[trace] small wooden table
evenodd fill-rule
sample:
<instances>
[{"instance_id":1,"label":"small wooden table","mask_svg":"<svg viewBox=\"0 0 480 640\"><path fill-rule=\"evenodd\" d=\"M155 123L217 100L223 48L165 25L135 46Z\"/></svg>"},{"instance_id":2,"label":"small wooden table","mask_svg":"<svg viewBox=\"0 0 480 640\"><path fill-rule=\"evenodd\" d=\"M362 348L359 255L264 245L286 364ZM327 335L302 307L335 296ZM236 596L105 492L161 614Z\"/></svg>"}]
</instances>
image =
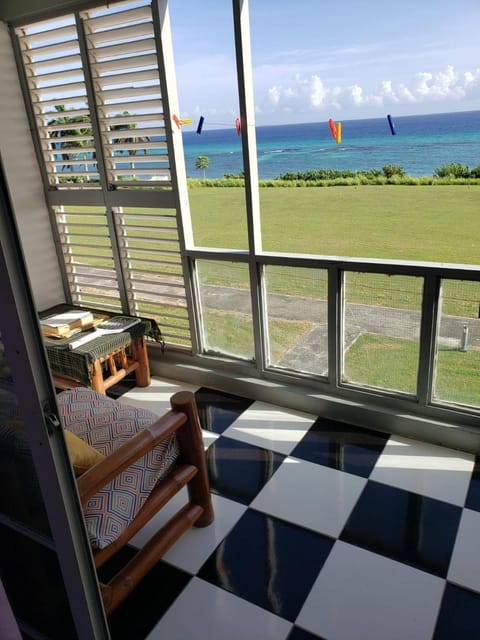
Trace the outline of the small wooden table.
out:
<instances>
[{"instance_id":1,"label":"small wooden table","mask_svg":"<svg viewBox=\"0 0 480 640\"><path fill-rule=\"evenodd\" d=\"M55 386L61 389L65 389L82 386L90 387L102 393L134 371L137 386L144 387L150 384L151 378L145 336L152 335L158 340L160 332L154 321L142 318L142 321L124 332L101 336L73 349L68 348L69 343L79 338L79 334L62 339L44 337L44 342ZM78 308L71 305L58 305L41 313L40 317Z\"/></svg>"}]
</instances>

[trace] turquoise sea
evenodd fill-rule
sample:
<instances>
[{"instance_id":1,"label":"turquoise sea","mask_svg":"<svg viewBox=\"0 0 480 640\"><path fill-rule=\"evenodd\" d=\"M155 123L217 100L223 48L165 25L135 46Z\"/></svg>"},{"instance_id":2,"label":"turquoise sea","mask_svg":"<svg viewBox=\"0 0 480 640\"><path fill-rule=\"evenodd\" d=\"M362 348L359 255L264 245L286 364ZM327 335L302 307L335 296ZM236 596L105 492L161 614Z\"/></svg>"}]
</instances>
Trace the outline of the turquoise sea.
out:
<instances>
[{"instance_id":1,"label":"turquoise sea","mask_svg":"<svg viewBox=\"0 0 480 640\"><path fill-rule=\"evenodd\" d=\"M392 113L396 134L392 136L386 116L381 118L342 121L342 142L338 145L331 135L327 120L321 122L275 126L261 126L256 128L259 179L275 178L285 173L327 168L356 171L382 167L388 164L400 165L411 176L432 175L437 167L456 162L472 168L480 166L480 111L463 112L397 117ZM206 178L221 177L225 174L237 174L243 171L241 143L233 122L231 128L223 129L210 128L206 119L201 134L184 126L183 137L187 174L191 178L203 178L203 172L195 168L195 161L198 155L208 156L211 164L206 171Z\"/></svg>"}]
</instances>

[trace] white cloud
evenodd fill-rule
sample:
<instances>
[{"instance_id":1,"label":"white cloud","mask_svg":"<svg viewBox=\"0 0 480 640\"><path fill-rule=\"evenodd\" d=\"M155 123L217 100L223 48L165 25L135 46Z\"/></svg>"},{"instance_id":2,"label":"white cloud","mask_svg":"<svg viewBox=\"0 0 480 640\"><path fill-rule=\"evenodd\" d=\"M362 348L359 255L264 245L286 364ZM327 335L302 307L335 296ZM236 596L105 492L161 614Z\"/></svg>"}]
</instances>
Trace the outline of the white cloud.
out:
<instances>
[{"instance_id":1,"label":"white cloud","mask_svg":"<svg viewBox=\"0 0 480 640\"><path fill-rule=\"evenodd\" d=\"M351 86L350 92L352 100L354 105L359 106L365 103L365 99L363 95L363 89L357 84L352 87Z\"/></svg>"},{"instance_id":2,"label":"white cloud","mask_svg":"<svg viewBox=\"0 0 480 640\"><path fill-rule=\"evenodd\" d=\"M310 87L310 103L314 108L323 106L327 98L328 94L328 90L325 88L324 84L319 76L313 76L311 80Z\"/></svg>"},{"instance_id":3,"label":"white cloud","mask_svg":"<svg viewBox=\"0 0 480 640\"><path fill-rule=\"evenodd\" d=\"M268 100L275 105L279 103L281 98L281 93L278 87L277 86L273 86L268 89Z\"/></svg>"},{"instance_id":4,"label":"white cloud","mask_svg":"<svg viewBox=\"0 0 480 640\"><path fill-rule=\"evenodd\" d=\"M386 102L398 103L400 99L398 94L400 90L396 90L393 88L393 84L391 80L384 80L381 84L381 88L380 97Z\"/></svg>"},{"instance_id":5,"label":"white cloud","mask_svg":"<svg viewBox=\"0 0 480 640\"><path fill-rule=\"evenodd\" d=\"M267 97L262 100L257 87L257 99L263 112L268 111L267 104L270 108L270 112L290 110L305 113L311 113L333 109L341 111L353 108L357 112L363 109L392 105L408 105L443 101L446 102L455 100L472 98L480 92L480 68L461 72L456 70L453 65L447 65L444 69L434 72L425 70L414 74L409 83L398 83L391 79L382 80L379 86L373 89L362 86L358 82L352 85L330 84L318 74L298 73L269 87L263 95Z\"/></svg>"},{"instance_id":6,"label":"white cloud","mask_svg":"<svg viewBox=\"0 0 480 640\"><path fill-rule=\"evenodd\" d=\"M417 101L415 96L409 88L402 84L398 87L397 93L399 102L408 103L414 103Z\"/></svg>"},{"instance_id":7,"label":"white cloud","mask_svg":"<svg viewBox=\"0 0 480 640\"><path fill-rule=\"evenodd\" d=\"M428 95L429 91L430 91L429 86L432 80L433 76L431 73L425 72L421 72L416 75L414 86L414 92L419 95Z\"/></svg>"}]
</instances>

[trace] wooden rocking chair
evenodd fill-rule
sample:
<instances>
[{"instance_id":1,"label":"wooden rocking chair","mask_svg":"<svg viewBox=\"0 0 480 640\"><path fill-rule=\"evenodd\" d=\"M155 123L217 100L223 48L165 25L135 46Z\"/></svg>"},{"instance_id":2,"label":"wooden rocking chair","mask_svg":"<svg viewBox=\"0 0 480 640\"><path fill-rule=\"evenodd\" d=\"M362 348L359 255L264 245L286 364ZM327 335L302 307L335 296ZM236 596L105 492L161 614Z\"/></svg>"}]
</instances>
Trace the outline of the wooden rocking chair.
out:
<instances>
[{"instance_id":1,"label":"wooden rocking chair","mask_svg":"<svg viewBox=\"0 0 480 640\"><path fill-rule=\"evenodd\" d=\"M164 457L165 467L161 472L161 476L141 507L113 541L93 549L95 566L99 568L121 548L184 486L188 487L189 502L168 521L107 584L100 584L104 604L107 615L113 612L157 562L174 542L191 526L203 527L211 523L214 517L211 499L201 429L194 397L191 392L179 392L171 397L171 410L148 426L139 428L136 434L97 462L77 478L79 492L86 519L87 529L91 537L89 506L93 504L94 513L93 522L96 527L99 511L109 519L108 510L117 503L108 496L108 491L113 490L111 484L125 471L128 483L139 471L131 472L132 466L143 457L152 456L155 464L158 457ZM103 412L116 411L120 405L122 412L131 412L125 422L148 421L149 412L137 409L106 397L90 389L73 389L59 394L59 407L64 419L66 429L83 436L82 440L89 440L75 411L78 406L78 396L91 403L91 415L96 422ZM89 444L101 450L106 440L104 432L95 425L96 442L90 437ZM107 497L102 503L98 496L102 490ZM158 453L158 447L167 446ZM67 394L74 394L73 400ZM138 482L143 485L145 478Z\"/></svg>"}]
</instances>

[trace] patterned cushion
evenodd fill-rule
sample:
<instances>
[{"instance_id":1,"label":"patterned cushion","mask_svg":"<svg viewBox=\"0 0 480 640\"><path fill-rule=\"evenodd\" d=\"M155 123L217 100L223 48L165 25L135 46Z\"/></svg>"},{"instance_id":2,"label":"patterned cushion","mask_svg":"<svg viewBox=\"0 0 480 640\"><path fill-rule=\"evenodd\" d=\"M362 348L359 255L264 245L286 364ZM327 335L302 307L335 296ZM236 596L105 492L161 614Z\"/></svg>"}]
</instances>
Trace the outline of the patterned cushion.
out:
<instances>
[{"instance_id":1,"label":"patterned cushion","mask_svg":"<svg viewBox=\"0 0 480 640\"><path fill-rule=\"evenodd\" d=\"M93 548L104 548L113 542L124 530L140 510L158 481L163 477L174 463L180 452L174 435L161 443L121 473L90 499L85 506L84 511L88 534ZM158 416L147 410L131 406L87 388L77 388L61 392L57 398L60 413L64 421L65 427L106 456L141 430L157 420Z\"/></svg>"}]
</instances>

